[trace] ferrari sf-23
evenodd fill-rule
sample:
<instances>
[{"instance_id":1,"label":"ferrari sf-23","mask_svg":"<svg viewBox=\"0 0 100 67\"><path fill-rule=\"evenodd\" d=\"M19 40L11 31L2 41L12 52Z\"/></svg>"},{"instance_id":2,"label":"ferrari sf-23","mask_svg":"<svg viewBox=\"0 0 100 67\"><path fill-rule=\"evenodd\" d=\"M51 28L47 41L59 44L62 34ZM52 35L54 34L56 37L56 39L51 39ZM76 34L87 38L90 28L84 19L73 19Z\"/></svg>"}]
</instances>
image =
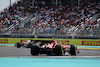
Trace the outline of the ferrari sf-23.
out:
<instances>
[{"instance_id":1,"label":"ferrari sf-23","mask_svg":"<svg viewBox=\"0 0 100 67\"><path fill-rule=\"evenodd\" d=\"M67 45L60 44L62 43L59 41L53 40L49 41L43 40L34 40L34 43L32 44L30 50L31 48L30 52L31 50L31 55L35 56L41 54L46 54L52 56L52 55L55 56L60 56L65 55L69 53L71 55L75 55L79 54L79 49L77 49L77 46L72 44L71 44L69 48Z\"/></svg>"}]
</instances>

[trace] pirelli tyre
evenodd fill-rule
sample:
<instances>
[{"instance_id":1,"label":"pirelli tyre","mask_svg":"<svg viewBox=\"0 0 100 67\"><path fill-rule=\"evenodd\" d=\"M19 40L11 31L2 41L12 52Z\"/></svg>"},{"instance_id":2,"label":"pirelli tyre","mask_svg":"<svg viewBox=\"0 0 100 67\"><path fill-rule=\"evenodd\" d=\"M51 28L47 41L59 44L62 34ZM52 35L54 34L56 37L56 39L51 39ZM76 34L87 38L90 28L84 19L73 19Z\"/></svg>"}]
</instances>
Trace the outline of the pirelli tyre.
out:
<instances>
[{"instance_id":1,"label":"pirelli tyre","mask_svg":"<svg viewBox=\"0 0 100 67\"><path fill-rule=\"evenodd\" d=\"M75 45L70 45L70 54L72 55L76 55L77 50L77 46Z\"/></svg>"},{"instance_id":2,"label":"pirelli tyre","mask_svg":"<svg viewBox=\"0 0 100 67\"><path fill-rule=\"evenodd\" d=\"M19 48L21 47L21 43L19 42L18 41L16 47Z\"/></svg>"},{"instance_id":3,"label":"pirelli tyre","mask_svg":"<svg viewBox=\"0 0 100 67\"><path fill-rule=\"evenodd\" d=\"M36 45L32 45L31 48L31 55L33 55L34 56L39 54L39 47Z\"/></svg>"},{"instance_id":4,"label":"pirelli tyre","mask_svg":"<svg viewBox=\"0 0 100 67\"><path fill-rule=\"evenodd\" d=\"M56 45L54 51L55 51L55 55L58 56L62 56L62 49L61 45Z\"/></svg>"}]
</instances>

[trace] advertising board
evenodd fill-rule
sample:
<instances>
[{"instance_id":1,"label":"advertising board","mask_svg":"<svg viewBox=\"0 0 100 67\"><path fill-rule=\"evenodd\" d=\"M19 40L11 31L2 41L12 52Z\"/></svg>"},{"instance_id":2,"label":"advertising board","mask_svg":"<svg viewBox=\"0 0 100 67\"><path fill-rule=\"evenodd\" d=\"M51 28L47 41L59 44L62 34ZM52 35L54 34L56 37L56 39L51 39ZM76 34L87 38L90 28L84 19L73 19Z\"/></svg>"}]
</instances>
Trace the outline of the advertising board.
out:
<instances>
[{"instance_id":1,"label":"advertising board","mask_svg":"<svg viewBox=\"0 0 100 67\"><path fill-rule=\"evenodd\" d=\"M56 39L54 40L60 41L63 43L61 44L68 45L73 44L87 46L100 46L100 40L98 39ZM16 44L17 42L21 42L22 43L28 40L32 40L30 39L35 40L52 40L54 39L42 39L36 38L38 39L34 38L0 38L0 44Z\"/></svg>"}]
</instances>

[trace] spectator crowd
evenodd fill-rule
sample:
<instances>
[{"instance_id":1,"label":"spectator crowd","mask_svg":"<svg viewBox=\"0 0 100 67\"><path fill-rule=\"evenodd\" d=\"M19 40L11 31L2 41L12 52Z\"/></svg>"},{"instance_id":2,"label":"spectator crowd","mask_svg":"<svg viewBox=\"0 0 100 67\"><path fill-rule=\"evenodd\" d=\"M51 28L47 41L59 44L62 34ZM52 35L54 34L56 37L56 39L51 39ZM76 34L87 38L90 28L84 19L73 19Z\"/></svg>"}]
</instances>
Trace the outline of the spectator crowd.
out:
<instances>
[{"instance_id":1,"label":"spectator crowd","mask_svg":"<svg viewBox=\"0 0 100 67\"><path fill-rule=\"evenodd\" d=\"M21 22L25 17L32 13L36 10L33 6L32 4L32 0L18 0L20 1L16 2L12 5L11 5L3 10L0 14L0 32L1 32L5 31L8 27L12 25L16 25L16 24Z\"/></svg>"},{"instance_id":2,"label":"spectator crowd","mask_svg":"<svg viewBox=\"0 0 100 67\"><path fill-rule=\"evenodd\" d=\"M100 3L94 2L90 2L84 3L82 0L79 7L78 5L75 5L75 3L71 3L71 5L65 4L67 5L61 5L57 6L49 4L42 8L41 7L39 21L35 23L33 21L33 25L32 28L35 28L38 35L39 34L55 34L58 30L58 34L64 34L69 35L73 34L71 35L75 34L73 35L80 34L82 35L87 34L93 34L97 33L93 31L96 31L98 29L99 31L99 23L100 21L91 23L91 20L88 18L90 18L96 14L98 14L100 9ZM88 19L87 22L84 20Z\"/></svg>"},{"instance_id":3,"label":"spectator crowd","mask_svg":"<svg viewBox=\"0 0 100 67\"><path fill-rule=\"evenodd\" d=\"M18 25L17 29L15 28L14 27L11 31L11 33L17 33L15 32L22 34L20 33L25 34L53 34L57 33L60 34L73 35L80 34L82 35L87 34L91 35L92 33L92 35L96 33L100 30L99 27L100 29L100 21L96 21L92 23L90 19L92 17L95 15L100 13L100 2L95 2L97 1L91 2L85 2L81 0L80 5L78 5L73 2L70 3L72 4L64 4L62 3L56 6L56 5L49 3L44 6L40 8L39 15L41 16L37 17L40 19L36 22L30 22L33 24L28 26L24 27L26 26L21 26L21 24ZM16 3L12 6L11 6L7 9L5 9L2 13L1 11L0 18L0 31L3 31L6 27L7 29L10 25L14 24L15 25L16 23L20 23L21 20L30 14L36 11L37 10L33 7L32 2L32 0L24 0L24 3L23 0L19 0L21 1L18 1L18 3ZM39 6L38 4L37 9Z\"/></svg>"}]
</instances>

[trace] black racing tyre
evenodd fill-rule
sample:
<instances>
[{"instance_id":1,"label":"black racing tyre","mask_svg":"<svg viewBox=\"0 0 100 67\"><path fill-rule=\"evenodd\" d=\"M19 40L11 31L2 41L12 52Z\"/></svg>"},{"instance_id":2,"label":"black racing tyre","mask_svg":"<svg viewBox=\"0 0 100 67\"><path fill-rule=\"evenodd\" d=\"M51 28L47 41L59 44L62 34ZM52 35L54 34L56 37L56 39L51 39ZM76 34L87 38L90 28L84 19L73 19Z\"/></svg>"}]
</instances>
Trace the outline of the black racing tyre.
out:
<instances>
[{"instance_id":1,"label":"black racing tyre","mask_svg":"<svg viewBox=\"0 0 100 67\"><path fill-rule=\"evenodd\" d=\"M36 45L32 45L31 48L31 55L33 55L34 56L39 54L39 47Z\"/></svg>"},{"instance_id":2,"label":"black racing tyre","mask_svg":"<svg viewBox=\"0 0 100 67\"><path fill-rule=\"evenodd\" d=\"M51 50L52 49L47 48L47 56L51 56L51 52L52 54Z\"/></svg>"},{"instance_id":3,"label":"black racing tyre","mask_svg":"<svg viewBox=\"0 0 100 67\"><path fill-rule=\"evenodd\" d=\"M16 46L18 48L22 47L21 46L21 43L19 41Z\"/></svg>"},{"instance_id":4,"label":"black racing tyre","mask_svg":"<svg viewBox=\"0 0 100 67\"><path fill-rule=\"evenodd\" d=\"M76 45L70 45L70 54L72 55L76 55L77 48Z\"/></svg>"},{"instance_id":5,"label":"black racing tyre","mask_svg":"<svg viewBox=\"0 0 100 67\"><path fill-rule=\"evenodd\" d=\"M58 56L62 56L62 50L61 45L56 45L54 51L55 51L55 55Z\"/></svg>"}]
</instances>

